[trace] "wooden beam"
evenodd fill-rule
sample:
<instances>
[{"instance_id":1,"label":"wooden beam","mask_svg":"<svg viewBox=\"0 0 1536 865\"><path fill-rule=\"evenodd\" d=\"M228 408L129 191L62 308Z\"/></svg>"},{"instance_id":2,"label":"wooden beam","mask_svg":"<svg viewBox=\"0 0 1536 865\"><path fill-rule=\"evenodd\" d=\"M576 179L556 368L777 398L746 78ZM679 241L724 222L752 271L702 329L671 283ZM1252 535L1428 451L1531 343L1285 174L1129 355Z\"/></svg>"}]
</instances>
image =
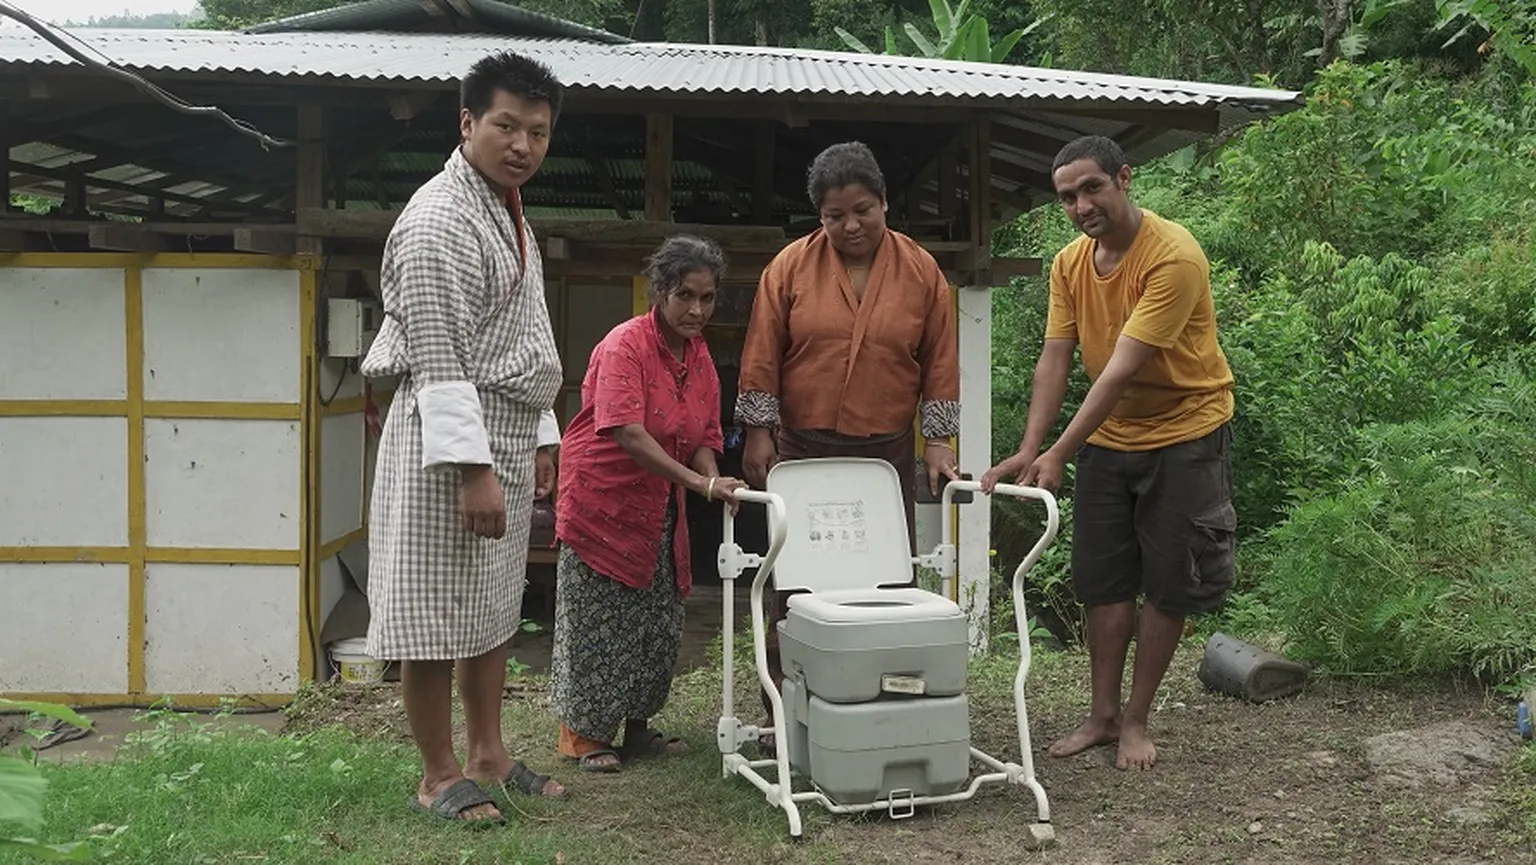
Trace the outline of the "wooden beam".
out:
<instances>
[{"instance_id":1,"label":"wooden beam","mask_svg":"<svg viewBox=\"0 0 1536 865\"><path fill-rule=\"evenodd\" d=\"M1065 118L1079 116L1137 125L1157 127L1161 130L1180 130L1209 135L1217 132L1219 128L1219 114L1216 108L1151 108L1127 109L1070 105L1039 105L1038 110Z\"/></svg>"},{"instance_id":2,"label":"wooden beam","mask_svg":"<svg viewBox=\"0 0 1536 865\"><path fill-rule=\"evenodd\" d=\"M978 260L978 254L973 250L953 252L947 261L954 271L973 276L981 270L989 267L994 280L1005 281L1016 276L1039 276L1043 271L1043 262L1041 258L1021 257L992 257L989 251Z\"/></svg>"},{"instance_id":3,"label":"wooden beam","mask_svg":"<svg viewBox=\"0 0 1536 865\"><path fill-rule=\"evenodd\" d=\"M162 196L166 201L199 206L213 205L233 211L253 213L263 209L254 205L222 199L216 194L205 197L197 197L168 192L156 186L128 184L94 177L83 177L68 170L68 166L60 168L49 168L21 162L11 162L11 170L23 174L64 183L68 186L79 184L82 196L86 187L121 192L150 199Z\"/></svg>"},{"instance_id":4,"label":"wooden beam","mask_svg":"<svg viewBox=\"0 0 1536 865\"><path fill-rule=\"evenodd\" d=\"M1131 126L1115 137L1116 141L1128 155L1139 147L1162 135L1166 130L1149 126Z\"/></svg>"},{"instance_id":5,"label":"wooden beam","mask_svg":"<svg viewBox=\"0 0 1536 865\"><path fill-rule=\"evenodd\" d=\"M301 104L297 110L298 140L297 167L295 182L295 209L325 208L325 140L324 107L313 104ZM303 254L318 255L323 251L323 243L318 237L301 236L296 243L296 251Z\"/></svg>"},{"instance_id":6,"label":"wooden beam","mask_svg":"<svg viewBox=\"0 0 1536 865\"><path fill-rule=\"evenodd\" d=\"M128 119L142 117L145 113L142 105L112 105L104 107L88 107L82 110L70 112L61 117L54 116L47 120L32 121L16 120L12 140L13 144L51 141L54 136L65 133L79 134L84 130L107 125L115 126Z\"/></svg>"},{"instance_id":7,"label":"wooden beam","mask_svg":"<svg viewBox=\"0 0 1536 865\"><path fill-rule=\"evenodd\" d=\"M567 260L571 258L570 243L565 237L556 236L547 238L545 242L545 260Z\"/></svg>"},{"instance_id":8,"label":"wooden beam","mask_svg":"<svg viewBox=\"0 0 1536 865\"><path fill-rule=\"evenodd\" d=\"M8 102L0 102L0 216L12 212L12 200L10 150L13 145L12 139L14 128Z\"/></svg>"},{"instance_id":9,"label":"wooden beam","mask_svg":"<svg viewBox=\"0 0 1536 865\"><path fill-rule=\"evenodd\" d=\"M159 235L142 230L140 226L129 223L104 223L91 226L88 236L90 246L94 249L131 252L160 252L166 249L167 245Z\"/></svg>"},{"instance_id":10,"label":"wooden beam","mask_svg":"<svg viewBox=\"0 0 1536 865\"><path fill-rule=\"evenodd\" d=\"M63 209L68 213L75 216L85 216L87 211L87 186L83 175L62 170L60 174L65 184L65 192L63 202Z\"/></svg>"},{"instance_id":11,"label":"wooden beam","mask_svg":"<svg viewBox=\"0 0 1536 865\"><path fill-rule=\"evenodd\" d=\"M714 225L675 223L647 220L583 220L534 218L529 220L536 233L541 237L561 236L595 242L630 243L640 246L653 245L677 232L702 233L723 244L746 244L783 241L786 236L781 228L764 226ZM401 212L399 210L361 211L340 211L323 208L300 208L297 213L297 234L310 237L383 241Z\"/></svg>"},{"instance_id":12,"label":"wooden beam","mask_svg":"<svg viewBox=\"0 0 1536 865\"><path fill-rule=\"evenodd\" d=\"M991 262L991 206L992 178L990 122L983 120L974 123L970 129L969 156L968 234L972 244L971 261L974 285L991 287L994 279Z\"/></svg>"},{"instance_id":13,"label":"wooden beam","mask_svg":"<svg viewBox=\"0 0 1536 865\"><path fill-rule=\"evenodd\" d=\"M672 215L672 181L674 128L673 117L669 114L652 114L647 116L645 152L646 176L644 217L648 222L670 222Z\"/></svg>"},{"instance_id":14,"label":"wooden beam","mask_svg":"<svg viewBox=\"0 0 1536 865\"><path fill-rule=\"evenodd\" d=\"M0 228L0 252L24 252L41 251L47 248L43 244L44 239L35 233L11 228Z\"/></svg>"},{"instance_id":15,"label":"wooden beam","mask_svg":"<svg viewBox=\"0 0 1536 865\"><path fill-rule=\"evenodd\" d=\"M994 153L991 162L992 176L1006 181L1017 186L1027 186L1055 196L1054 184L1049 176L1019 163L1011 154L999 156Z\"/></svg>"},{"instance_id":16,"label":"wooden beam","mask_svg":"<svg viewBox=\"0 0 1536 865\"><path fill-rule=\"evenodd\" d=\"M993 185L992 196L994 203L994 212L1007 215L1006 208L1012 211L1016 214L1030 211L1036 207L1038 202L1034 201L1029 195L1017 191L1000 189Z\"/></svg>"},{"instance_id":17,"label":"wooden beam","mask_svg":"<svg viewBox=\"0 0 1536 865\"><path fill-rule=\"evenodd\" d=\"M235 251L276 255L293 255L296 249L296 240L292 231L283 231L266 228L235 228L232 235Z\"/></svg>"},{"instance_id":18,"label":"wooden beam","mask_svg":"<svg viewBox=\"0 0 1536 865\"><path fill-rule=\"evenodd\" d=\"M1023 153L1038 154L1048 162L1053 159L1058 151L1067 144L1069 140L1018 127L1004 122L994 122L990 125L993 144Z\"/></svg>"}]
</instances>

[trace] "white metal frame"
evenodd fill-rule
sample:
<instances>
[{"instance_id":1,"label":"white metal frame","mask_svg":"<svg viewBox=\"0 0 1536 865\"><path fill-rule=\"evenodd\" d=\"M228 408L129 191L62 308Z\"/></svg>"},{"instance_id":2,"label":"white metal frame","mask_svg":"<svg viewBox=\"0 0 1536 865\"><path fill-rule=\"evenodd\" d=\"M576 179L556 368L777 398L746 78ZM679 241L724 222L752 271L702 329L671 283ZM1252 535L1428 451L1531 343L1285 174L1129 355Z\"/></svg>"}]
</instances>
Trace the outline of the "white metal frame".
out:
<instances>
[{"instance_id":1,"label":"white metal frame","mask_svg":"<svg viewBox=\"0 0 1536 865\"><path fill-rule=\"evenodd\" d=\"M1054 841L1047 796L1035 775L1024 690L1032 657L1024 596L1024 578L1056 536L1059 528L1059 510L1054 496L1046 490L999 483L994 494L1042 501L1047 513L1045 531L1014 572L1012 590L1021 656L1013 687L1020 748L1020 762L1005 762L971 747L971 758L993 771L973 777L965 790L937 796L892 795L868 804L837 805L819 791L793 793L793 777L789 768L787 736L775 735L775 759L751 760L739 753L742 744L786 728L783 698L768 672L763 590L786 539L786 504L782 497L771 492L741 490L737 495L739 502L764 505L768 510L769 548L764 555L744 552L735 541L733 514L726 508L718 564L723 583L723 707L717 730L717 743L722 755L722 777L741 776L760 790L770 804L786 812L791 837L798 838L803 834L800 803L814 802L834 814L864 813L885 810L895 819L912 816L917 806L969 801L983 784L1002 782L1028 787L1036 800L1038 821L1026 829L1026 846L1037 847ZM758 678L771 703L773 726L765 728L743 723L734 713L734 597L736 580L749 568L756 568L750 592L755 665ZM950 481L943 492L941 513L943 541L932 553L916 557L913 562L936 570L947 580L955 577L958 555L953 539L953 494L960 492L981 492L977 481ZM768 781L759 770L773 766L777 781Z\"/></svg>"}]
</instances>

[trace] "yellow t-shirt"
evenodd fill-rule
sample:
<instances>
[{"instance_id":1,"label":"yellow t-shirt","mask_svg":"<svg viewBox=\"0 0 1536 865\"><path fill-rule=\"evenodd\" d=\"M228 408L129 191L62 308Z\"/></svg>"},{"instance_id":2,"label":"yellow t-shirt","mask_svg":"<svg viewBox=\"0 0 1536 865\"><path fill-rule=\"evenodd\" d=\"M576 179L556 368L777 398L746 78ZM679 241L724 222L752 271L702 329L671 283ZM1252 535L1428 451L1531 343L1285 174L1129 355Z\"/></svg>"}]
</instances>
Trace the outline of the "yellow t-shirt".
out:
<instances>
[{"instance_id":1,"label":"yellow t-shirt","mask_svg":"<svg viewBox=\"0 0 1536 865\"><path fill-rule=\"evenodd\" d=\"M1233 417L1233 375L1218 340L1208 261L1199 243L1186 228L1143 208L1143 221L1131 248L1110 274L1098 275L1094 263L1095 240L1082 235L1056 255L1050 272L1050 301L1045 337L1077 339L1088 378L1095 381L1106 367L1121 333L1161 349L1137 374L1105 422L1087 440L1092 444L1120 451L1147 451L1203 437Z\"/></svg>"}]
</instances>

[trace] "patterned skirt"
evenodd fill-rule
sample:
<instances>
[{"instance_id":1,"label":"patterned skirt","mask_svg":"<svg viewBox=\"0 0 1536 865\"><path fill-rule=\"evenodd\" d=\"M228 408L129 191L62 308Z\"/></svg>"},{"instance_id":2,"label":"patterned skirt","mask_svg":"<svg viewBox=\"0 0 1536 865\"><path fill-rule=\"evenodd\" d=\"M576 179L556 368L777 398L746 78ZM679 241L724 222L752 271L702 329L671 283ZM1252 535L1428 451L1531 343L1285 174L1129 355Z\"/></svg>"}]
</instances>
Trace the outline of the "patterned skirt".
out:
<instances>
[{"instance_id":1,"label":"patterned skirt","mask_svg":"<svg viewBox=\"0 0 1536 865\"><path fill-rule=\"evenodd\" d=\"M369 567L367 591L371 614L366 642L368 655L381 660L453 660L476 657L509 641L520 621L526 576L539 410L493 391L480 390L484 420L498 479L506 499L506 532L501 539L479 538L462 525L459 472L451 467L433 471L422 469L421 419L414 403L415 386L405 381L387 415L379 446L369 514Z\"/></svg>"},{"instance_id":2,"label":"patterned skirt","mask_svg":"<svg viewBox=\"0 0 1536 865\"><path fill-rule=\"evenodd\" d=\"M563 543L558 554L555 638L551 669L551 699L554 712L567 727L586 739L613 743L625 719L648 720L660 711L668 696L680 648L684 619L684 603L676 584L673 534L678 516L675 497L670 495L653 582L647 589L632 588L593 570Z\"/></svg>"}]
</instances>

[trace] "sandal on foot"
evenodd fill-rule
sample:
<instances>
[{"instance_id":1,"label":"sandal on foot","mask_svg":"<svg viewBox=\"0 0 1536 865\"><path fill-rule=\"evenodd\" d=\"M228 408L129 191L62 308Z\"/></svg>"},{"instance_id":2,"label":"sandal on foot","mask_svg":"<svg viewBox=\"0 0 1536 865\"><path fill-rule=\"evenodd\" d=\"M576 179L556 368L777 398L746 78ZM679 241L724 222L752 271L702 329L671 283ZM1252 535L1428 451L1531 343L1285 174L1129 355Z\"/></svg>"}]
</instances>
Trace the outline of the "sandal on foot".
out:
<instances>
[{"instance_id":1,"label":"sandal on foot","mask_svg":"<svg viewBox=\"0 0 1536 865\"><path fill-rule=\"evenodd\" d=\"M632 744L630 735L626 733L624 746L621 750L621 757L628 759L636 759L646 757L663 757L676 756L682 752L683 744L678 737L668 737L654 729L645 729Z\"/></svg>"},{"instance_id":2,"label":"sandal on foot","mask_svg":"<svg viewBox=\"0 0 1536 865\"><path fill-rule=\"evenodd\" d=\"M552 782L549 776L534 772L521 761L516 761L507 775L499 782L506 791L514 791L527 795L558 799L565 796L564 790L558 793L548 793L549 786Z\"/></svg>"},{"instance_id":3,"label":"sandal on foot","mask_svg":"<svg viewBox=\"0 0 1536 865\"><path fill-rule=\"evenodd\" d=\"M620 771L622 758L619 752L613 749L596 749L585 754L579 758L578 765L584 770L597 773L616 773ZM599 762L602 757L612 757L614 762Z\"/></svg>"},{"instance_id":4,"label":"sandal on foot","mask_svg":"<svg viewBox=\"0 0 1536 865\"><path fill-rule=\"evenodd\" d=\"M473 824L483 824L506 825L506 819L501 814L494 818L480 817L466 817L463 813L472 808L487 804L494 805L494 801L475 783L468 779L461 779L448 787L438 795L430 806L422 805L418 796L412 795L408 800L409 807L414 811L435 816L442 819Z\"/></svg>"}]
</instances>

